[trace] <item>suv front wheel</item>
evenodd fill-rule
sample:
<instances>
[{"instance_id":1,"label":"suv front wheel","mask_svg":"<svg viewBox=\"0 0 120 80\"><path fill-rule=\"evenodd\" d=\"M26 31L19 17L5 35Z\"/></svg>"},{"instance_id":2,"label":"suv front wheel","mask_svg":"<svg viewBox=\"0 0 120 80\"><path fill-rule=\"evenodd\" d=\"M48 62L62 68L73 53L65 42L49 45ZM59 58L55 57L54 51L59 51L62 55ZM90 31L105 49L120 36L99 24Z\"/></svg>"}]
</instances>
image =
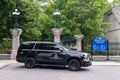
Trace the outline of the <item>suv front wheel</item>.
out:
<instances>
[{"instance_id":1,"label":"suv front wheel","mask_svg":"<svg viewBox=\"0 0 120 80\"><path fill-rule=\"evenodd\" d=\"M25 62L25 67L30 69L35 67L35 59L30 57L26 59Z\"/></svg>"},{"instance_id":2,"label":"suv front wheel","mask_svg":"<svg viewBox=\"0 0 120 80\"><path fill-rule=\"evenodd\" d=\"M79 61L75 59L71 59L68 63L68 66L69 70L74 71L78 71L80 68L80 62Z\"/></svg>"}]
</instances>

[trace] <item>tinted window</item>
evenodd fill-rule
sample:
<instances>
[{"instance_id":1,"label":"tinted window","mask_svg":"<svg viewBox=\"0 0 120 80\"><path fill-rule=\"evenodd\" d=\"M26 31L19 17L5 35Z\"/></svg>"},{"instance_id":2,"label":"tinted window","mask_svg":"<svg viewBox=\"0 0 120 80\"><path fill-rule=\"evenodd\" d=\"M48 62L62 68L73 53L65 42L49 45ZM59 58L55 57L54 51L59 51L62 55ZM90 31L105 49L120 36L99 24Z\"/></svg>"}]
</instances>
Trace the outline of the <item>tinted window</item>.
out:
<instances>
[{"instance_id":1,"label":"tinted window","mask_svg":"<svg viewBox=\"0 0 120 80\"><path fill-rule=\"evenodd\" d=\"M58 48L59 47L54 44L50 44L50 46L49 44L50 50L61 50Z\"/></svg>"},{"instance_id":2,"label":"tinted window","mask_svg":"<svg viewBox=\"0 0 120 80\"><path fill-rule=\"evenodd\" d=\"M46 50L59 50L59 48L55 45L57 44L46 44L40 43L42 44L36 44L36 45L35 49L39 49Z\"/></svg>"},{"instance_id":3,"label":"tinted window","mask_svg":"<svg viewBox=\"0 0 120 80\"><path fill-rule=\"evenodd\" d=\"M18 49L33 49L34 43L28 43L20 45L20 48Z\"/></svg>"}]
</instances>

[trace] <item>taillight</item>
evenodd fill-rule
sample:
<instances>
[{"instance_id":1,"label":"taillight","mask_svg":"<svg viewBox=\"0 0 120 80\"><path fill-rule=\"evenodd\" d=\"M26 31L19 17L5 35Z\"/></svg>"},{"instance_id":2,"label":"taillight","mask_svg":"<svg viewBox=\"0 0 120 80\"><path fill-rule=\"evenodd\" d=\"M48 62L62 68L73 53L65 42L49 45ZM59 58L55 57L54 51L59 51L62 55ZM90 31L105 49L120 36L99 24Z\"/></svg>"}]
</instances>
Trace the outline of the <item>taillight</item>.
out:
<instances>
[{"instance_id":1,"label":"taillight","mask_svg":"<svg viewBox=\"0 0 120 80\"><path fill-rule=\"evenodd\" d=\"M18 56L18 49L16 53Z\"/></svg>"}]
</instances>

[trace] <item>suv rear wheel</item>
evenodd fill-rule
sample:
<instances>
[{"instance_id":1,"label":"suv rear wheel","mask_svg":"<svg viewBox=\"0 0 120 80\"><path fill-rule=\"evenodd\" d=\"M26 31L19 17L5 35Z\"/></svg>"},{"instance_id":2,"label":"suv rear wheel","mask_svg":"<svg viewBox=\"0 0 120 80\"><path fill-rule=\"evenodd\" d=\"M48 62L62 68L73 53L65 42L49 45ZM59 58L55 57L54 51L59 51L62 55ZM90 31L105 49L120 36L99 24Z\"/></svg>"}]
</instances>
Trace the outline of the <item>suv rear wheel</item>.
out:
<instances>
[{"instance_id":1,"label":"suv rear wheel","mask_svg":"<svg viewBox=\"0 0 120 80\"><path fill-rule=\"evenodd\" d=\"M79 61L75 59L71 59L68 63L68 66L69 70L74 71L78 71L80 68L80 62Z\"/></svg>"},{"instance_id":2,"label":"suv rear wheel","mask_svg":"<svg viewBox=\"0 0 120 80\"><path fill-rule=\"evenodd\" d=\"M35 63L36 63L34 58L29 57L29 59L28 57L25 61L25 67L30 69L35 67Z\"/></svg>"}]
</instances>

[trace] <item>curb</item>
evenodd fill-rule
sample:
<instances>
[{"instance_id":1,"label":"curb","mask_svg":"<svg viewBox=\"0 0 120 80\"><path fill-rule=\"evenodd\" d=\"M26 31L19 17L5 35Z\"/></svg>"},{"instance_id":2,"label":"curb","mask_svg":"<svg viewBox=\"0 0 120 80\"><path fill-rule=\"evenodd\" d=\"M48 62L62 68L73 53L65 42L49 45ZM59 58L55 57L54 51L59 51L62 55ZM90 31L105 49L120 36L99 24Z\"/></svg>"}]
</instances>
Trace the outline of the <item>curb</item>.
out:
<instances>
[{"instance_id":1,"label":"curb","mask_svg":"<svg viewBox=\"0 0 120 80\"><path fill-rule=\"evenodd\" d=\"M10 65L8 64L4 65L3 64L0 68L0 70Z\"/></svg>"},{"instance_id":2,"label":"curb","mask_svg":"<svg viewBox=\"0 0 120 80\"><path fill-rule=\"evenodd\" d=\"M13 63L18 63L14 60L0 60L0 69L2 69L8 66Z\"/></svg>"},{"instance_id":3,"label":"curb","mask_svg":"<svg viewBox=\"0 0 120 80\"><path fill-rule=\"evenodd\" d=\"M98 61L92 61L92 65L95 66L120 66L120 63L115 62L111 61L100 61L102 62Z\"/></svg>"}]
</instances>

